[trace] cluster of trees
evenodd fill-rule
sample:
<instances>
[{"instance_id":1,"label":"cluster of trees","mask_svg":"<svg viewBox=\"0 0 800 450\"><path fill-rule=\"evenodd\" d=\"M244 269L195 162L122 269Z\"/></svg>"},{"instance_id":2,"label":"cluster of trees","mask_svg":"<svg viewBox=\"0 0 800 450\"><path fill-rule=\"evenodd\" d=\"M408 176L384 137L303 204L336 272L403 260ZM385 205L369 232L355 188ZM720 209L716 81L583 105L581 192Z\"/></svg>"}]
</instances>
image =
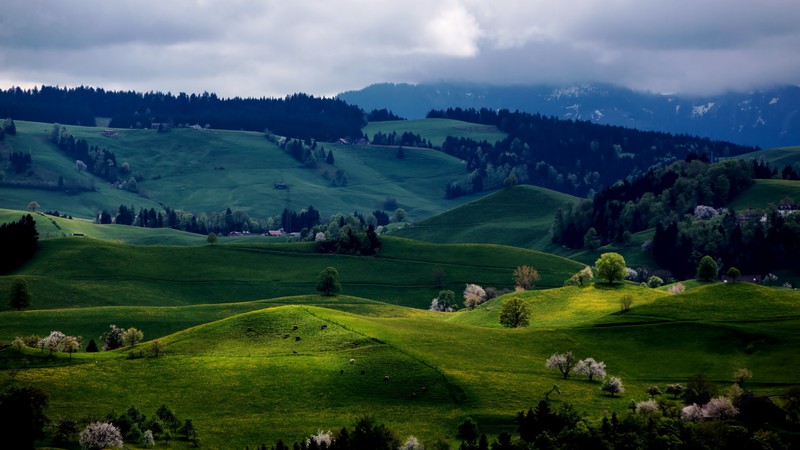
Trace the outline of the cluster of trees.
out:
<instances>
[{"instance_id":1,"label":"cluster of trees","mask_svg":"<svg viewBox=\"0 0 800 450\"><path fill-rule=\"evenodd\" d=\"M405 120L405 119L394 114L391 110L387 110L385 107L381 109L374 109L367 114L366 118L368 122L375 122L390 121Z\"/></svg>"},{"instance_id":2,"label":"cluster of trees","mask_svg":"<svg viewBox=\"0 0 800 450\"><path fill-rule=\"evenodd\" d=\"M365 123L365 113L359 108L333 98L320 98L304 94L294 94L281 99L265 98L235 98L223 99L212 93L175 95L159 92L107 91L103 89L87 87L69 88L44 86L27 90L18 87L0 91L0 117L14 117L21 120L91 126L95 125L95 117L111 117L110 126L116 128L149 128L156 124L178 125L183 124L208 124L217 129L260 131L268 129L280 135L304 139L332 140L341 137L362 137L361 129Z\"/></svg>"},{"instance_id":3,"label":"cluster of trees","mask_svg":"<svg viewBox=\"0 0 800 450\"><path fill-rule=\"evenodd\" d=\"M126 329L118 327L112 324L107 331L102 334L99 338L100 342L103 342L103 351L109 351L121 348L126 345L130 348L132 348L143 340L144 336L142 331L134 327Z\"/></svg>"},{"instance_id":4,"label":"cluster of trees","mask_svg":"<svg viewBox=\"0 0 800 450\"><path fill-rule=\"evenodd\" d=\"M466 161L469 174L463 179L447 183L446 196L453 197L516 183L534 184L579 196L590 196L620 179L635 178L651 167L664 165L692 154L704 154L713 159L719 156L731 156L754 151L754 148L702 138L656 132L642 131L615 126L599 125L586 121L572 121L519 112L466 109L455 108L442 111L431 111L427 117L442 117L496 126L508 135L504 140L494 143L463 138L447 137L440 150Z\"/></svg>"},{"instance_id":5,"label":"cluster of trees","mask_svg":"<svg viewBox=\"0 0 800 450\"><path fill-rule=\"evenodd\" d=\"M375 145L402 146L412 147L433 148L433 145L426 139L417 134L409 132L405 132L400 135L393 131L387 135L379 131L373 136L371 143Z\"/></svg>"},{"instance_id":6,"label":"cluster of trees","mask_svg":"<svg viewBox=\"0 0 800 450\"><path fill-rule=\"evenodd\" d=\"M78 352L82 346L83 338L80 336L72 336L66 335L62 332L58 331L52 331L48 336L40 337L37 335L33 335L26 337L16 337L11 345L16 348L18 352L24 347L38 348L42 352L47 348L51 357L53 353L61 352L68 353L71 359L72 354Z\"/></svg>"},{"instance_id":7,"label":"cluster of trees","mask_svg":"<svg viewBox=\"0 0 800 450\"><path fill-rule=\"evenodd\" d=\"M67 131L67 127L54 123L50 133L50 140L69 157L75 161L75 168L79 171L86 171L112 183L118 182L121 176L128 175L130 171L130 166L126 163L119 167L115 154L109 150L95 146L90 146L86 140L75 137Z\"/></svg>"},{"instance_id":8,"label":"cluster of trees","mask_svg":"<svg viewBox=\"0 0 800 450\"><path fill-rule=\"evenodd\" d=\"M557 210L553 225L553 242L572 248L592 248L612 242L624 243L630 239L630 234L653 227L657 224L679 221L685 214L692 213L698 205L721 207L753 184L754 177L753 162L735 160L714 164L710 164L699 159L674 163L664 168L650 170L642 176L634 179L621 181L599 192L590 200L584 200L576 205L568 204Z\"/></svg>"},{"instance_id":9,"label":"cluster of trees","mask_svg":"<svg viewBox=\"0 0 800 450\"><path fill-rule=\"evenodd\" d=\"M282 212L280 224L285 232L299 232L304 229L308 230L320 224L321 220L321 214L311 204L309 207L299 212L287 209Z\"/></svg>"},{"instance_id":10,"label":"cluster of trees","mask_svg":"<svg viewBox=\"0 0 800 450\"><path fill-rule=\"evenodd\" d=\"M16 151L9 154L9 169L13 170L17 174L25 172L32 166L32 159L30 153L24 153L20 151Z\"/></svg>"},{"instance_id":11,"label":"cluster of trees","mask_svg":"<svg viewBox=\"0 0 800 450\"><path fill-rule=\"evenodd\" d=\"M21 217L19 221L14 221L0 225L0 246L3 250L3 256L0 260L0 274L6 274L19 267L31 258L32 258L38 249L38 233L36 229L36 223L32 216L29 214Z\"/></svg>"}]
</instances>

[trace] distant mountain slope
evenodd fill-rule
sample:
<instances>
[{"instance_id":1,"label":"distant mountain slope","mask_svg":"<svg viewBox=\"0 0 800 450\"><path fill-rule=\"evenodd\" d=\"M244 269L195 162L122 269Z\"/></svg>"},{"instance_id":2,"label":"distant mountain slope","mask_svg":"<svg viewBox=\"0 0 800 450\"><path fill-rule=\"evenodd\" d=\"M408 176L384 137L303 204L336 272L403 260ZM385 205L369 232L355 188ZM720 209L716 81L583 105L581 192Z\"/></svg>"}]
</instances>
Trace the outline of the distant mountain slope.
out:
<instances>
[{"instance_id":1,"label":"distant mountain slope","mask_svg":"<svg viewBox=\"0 0 800 450\"><path fill-rule=\"evenodd\" d=\"M691 134L766 148L800 144L800 86L785 86L763 91L702 96L665 95L635 91L625 88L602 84L560 87L539 85L531 86L501 86L454 83L417 84L376 84L360 90L341 93L338 97L365 110L386 108L403 117L410 119L421 118L432 109L445 109L449 107L498 109L503 108L569 119L586 120L602 124L609 124L649 130Z\"/></svg>"}]
</instances>

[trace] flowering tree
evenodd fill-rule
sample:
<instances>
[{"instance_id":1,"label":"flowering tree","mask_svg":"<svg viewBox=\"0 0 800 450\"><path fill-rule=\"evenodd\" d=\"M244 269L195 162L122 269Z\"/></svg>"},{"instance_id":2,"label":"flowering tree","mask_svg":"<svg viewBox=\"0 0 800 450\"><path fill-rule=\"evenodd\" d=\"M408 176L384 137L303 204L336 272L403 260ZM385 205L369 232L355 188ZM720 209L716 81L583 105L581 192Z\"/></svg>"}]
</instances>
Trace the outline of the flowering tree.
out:
<instances>
[{"instance_id":1,"label":"flowering tree","mask_svg":"<svg viewBox=\"0 0 800 450\"><path fill-rule=\"evenodd\" d=\"M80 341L78 337L72 336L66 336L63 341L62 346L62 350L70 355L70 360L72 354L76 352L80 349Z\"/></svg>"},{"instance_id":2,"label":"flowering tree","mask_svg":"<svg viewBox=\"0 0 800 450\"><path fill-rule=\"evenodd\" d=\"M117 326L113 324L109 326L109 330L104 333L99 339L104 343L103 348L104 351L114 350L123 346L123 336L125 329L117 327Z\"/></svg>"},{"instance_id":3,"label":"flowering tree","mask_svg":"<svg viewBox=\"0 0 800 450\"><path fill-rule=\"evenodd\" d=\"M743 368L735 371L733 375L734 382L741 387L745 381L749 381L752 377L752 373L748 368Z\"/></svg>"},{"instance_id":4,"label":"flowering tree","mask_svg":"<svg viewBox=\"0 0 800 450\"><path fill-rule=\"evenodd\" d=\"M516 286L518 286L524 290L529 290L533 288L536 282L540 281L540 276L535 268L525 265L523 265L518 267L514 270L513 277Z\"/></svg>"},{"instance_id":5,"label":"flowering tree","mask_svg":"<svg viewBox=\"0 0 800 450\"><path fill-rule=\"evenodd\" d=\"M152 431L148 429L144 432L142 437L141 444L144 448L152 448L155 444L155 440Z\"/></svg>"},{"instance_id":6,"label":"flowering tree","mask_svg":"<svg viewBox=\"0 0 800 450\"><path fill-rule=\"evenodd\" d=\"M16 347L18 352L21 352L22 347L26 346L24 339L20 337L16 337L12 343L12 346Z\"/></svg>"},{"instance_id":7,"label":"flowering tree","mask_svg":"<svg viewBox=\"0 0 800 450\"><path fill-rule=\"evenodd\" d=\"M601 390L610 394L612 397L616 394L624 392L624 386L622 380L618 377L611 377L606 379L601 387Z\"/></svg>"},{"instance_id":8,"label":"flowering tree","mask_svg":"<svg viewBox=\"0 0 800 450\"><path fill-rule=\"evenodd\" d=\"M53 352L57 352L61 350L62 344L67 335L59 331L52 331L47 337L43 338L40 344L40 348L46 348L49 350L49 354L52 355Z\"/></svg>"},{"instance_id":9,"label":"flowering tree","mask_svg":"<svg viewBox=\"0 0 800 450\"><path fill-rule=\"evenodd\" d=\"M635 413L639 415L648 416L652 416L656 415L660 412L660 408L657 402L653 398L648 400L636 403L635 408Z\"/></svg>"},{"instance_id":10,"label":"flowering tree","mask_svg":"<svg viewBox=\"0 0 800 450\"><path fill-rule=\"evenodd\" d=\"M109 448L123 448L123 440L120 430L110 423L99 422L95 422L88 425L80 434L79 442L84 450L99 450Z\"/></svg>"},{"instance_id":11,"label":"flowering tree","mask_svg":"<svg viewBox=\"0 0 800 450\"><path fill-rule=\"evenodd\" d=\"M681 283L676 283L671 286L666 290L671 293L676 294L680 294L684 292L685 290L685 286Z\"/></svg>"},{"instance_id":12,"label":"flowering tree","mask_svg":"<svg viewBox=\"0 0 800 450\"><path fill-rule=\"evenodd\" d=\"M310 445L312 441L315 442L318 447L321 447L324 442L326 448L330 447L333 441L333 437L330 431L325 431L319 430L316 434L310 436L306 441L306 446Z\"/></svg>"},{"instance_id":13,"label":"flowering tree","mask_svg":"<svg viewBox=\"0 0 800 450\"><path fill-rule=\"evenodd\" d=\"M447 290L443 290L439 292L437 297L433 299L431 304L430 311L448 312L452 312L455 304L455 295L453 291Z\"/></svg>"},{"instance_id":14,"label":"flowering tree","mask_svg":"<svg viewBox=\"0 0 800 450\"><path fill-rule=\"evenodd\" d=\"M405 442L400 448L400 450L424 450L424 446L422 444L414 435L410 435Z\"/></svg>"},{"instance_id":15,"label":"flowering tree","mask_svg":"<svg viewBox=\"0 0 800 450\"><path fill-rule=\"evenodd\" d=\"M480 286L476 284L466 284L466 286L463 295L465 308L472 309L485 301L487 296L485 290Z\"/></svg>"},{"instance_id":16,"label":"flowering tree","mask_svg":"<svg viewBox=\"0 0 800 450\"><path fill-rule=\"evenodd\" d=\"M707 404L702 407L703 418L717 419L721 420L730 419L736 416L739 412L737 408L735 408L730 399L726 397L714 397Z\"/></svg>"},{"instance_id":17,"label":"flowering tree","mask_svg":"<svg viewBox=\"0 0 800 450\"><path fill-rule=\"evenodd\" d=\"M136 328L132 327L124 331L122 336L123 342L128 345L132 348L140 341L143 339L143 332Z\"/></svg>"},{"instance_id":18,"label":"flowering tree","mask_svg":"<svg viewBox=\"0 0 800 450\"><path fill-rule=\"evenodd\" d=\"M662 395L662 393L659 387L657 386L648 386L645 390L651 397L651 399L656 397L654 396Z\"/></svg>"},{"instance_id":19,"label":"flowering tree","mask_svg":"<svg viewBox=\"0 0 800 450\"><path fill-rule=\"evenodd\" d=\"M597 361L593 358L591 357L578 361L574 369L576 373L586 375L591 382L595 377L599 379L603 379L606 377L605 364L606 363Z\"/></svg>"},{"instance_id":20,"label":"flowering tree","mask_svg":"<svg viewBox=\"0 0 800 450\"><path fill-rule=\"evenodd\" d=\"M680 414L681 420L685 421L696 422L702 419L703 415L702 408L698 404L694 403L687 406L682 409Z\"/></svg>"},{"instance_id":21,"label":"flowering tree","mask_svg":"<svg viewBox=\"0 0 800 450\"><path fill-rule=\"evenodd\" d=\"M546 367L552 369L558 369L562 374L564 379L568 378L571 371L578 362L570 351L564 354L554 354L546 360Z\"/></svg>"}]
</instances>

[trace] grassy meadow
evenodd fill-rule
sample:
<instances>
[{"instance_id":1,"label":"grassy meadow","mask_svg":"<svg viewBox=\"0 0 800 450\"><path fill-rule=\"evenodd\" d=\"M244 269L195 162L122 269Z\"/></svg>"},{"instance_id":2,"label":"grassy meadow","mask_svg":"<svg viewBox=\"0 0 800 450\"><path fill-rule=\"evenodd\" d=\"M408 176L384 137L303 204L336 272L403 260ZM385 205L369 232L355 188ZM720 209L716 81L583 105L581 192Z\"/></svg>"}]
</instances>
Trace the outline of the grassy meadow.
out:
<instances>
[{"instance_id":1,"label":"grassy meadow","mask_svg":"<svg viewBox=\"0 0 800 450\"><path fill-rule=\"evenodd\" d=\"M449 135L480 141L484 140L491 143L505 139L506 135L494 126L477 124L449 119L437 119L406 120L375 122L370 123L362 130L370 140L379 132L387 135L394 132L400 135L407 132L421 136L429 141L433 146L441 146Z\"/></svg>"},{"instance_id":2,"label":"grassy meadow","mask_svg":"<svg viewBox=\"0 0 800 450\"><path fill-rule=\"evenodd\" d=\"M736 211L744 211L748 209L762 209L766 208L770 205L777 205L783 200L790 199L796 202L800 201L800 181L788 180L768 179L770 180L755 180L754 184L726 206Z\"/></svg>"},{"instance_id":3,"label":"grassy meadow","mask_svg":"<svg viewBox=\"0 0 800 450\"><path fill-rule=\"evenodd\" d=\"M554 383L562 392L551 397L557 405L569 401L594 421L612 411L623 412L629 400L645 400L645 386L685 381L691 375L702 371L724 391L734 370L745 366L755 373L750 388L762 394L775 394L798 379L784 368L799 365L797 328L800 312L795 291L736 283L728 285L716 283L677 295L626 284L574 287L510 294L483 304L473 312L437 313L344 296L331 298L311 296L224 305L194 305L156 309L148 322L127 307L105 307L110 317L120 318L118 326L131 326L138 319L147 337L167 344L163 356L150 356L148 341L132 351L145 357L130 359L127 349L107 353L46 356L35 349L1 351L11 365L23 367L14 382L51 387L50 416L102 415L134 405L149 413L165 402L182 418L192 418L206 446L243 448L282 439L292 441L316 431L350 426L356 417L369 412L403 438L412 433L428 443L440 437L455 443L455 428L468 416L490 435L513 429L512 415L535 404ZM602 395L599 382L589 382L576 375L567 380L543 366L550 353L572 351L580 358L591 356L606 363L610 375L622 376L627 392L614 398ZM505 329L496 324L501 303L514 295L522 297L534 311L530 328ZM89 334L97 332L98 308L80 308L64 320ZM631 295L634 299L630 312L619 314L620 295ZM2 313L7 319L12 314L48 313L31 311Z\"/></svg>"}]
</instances>

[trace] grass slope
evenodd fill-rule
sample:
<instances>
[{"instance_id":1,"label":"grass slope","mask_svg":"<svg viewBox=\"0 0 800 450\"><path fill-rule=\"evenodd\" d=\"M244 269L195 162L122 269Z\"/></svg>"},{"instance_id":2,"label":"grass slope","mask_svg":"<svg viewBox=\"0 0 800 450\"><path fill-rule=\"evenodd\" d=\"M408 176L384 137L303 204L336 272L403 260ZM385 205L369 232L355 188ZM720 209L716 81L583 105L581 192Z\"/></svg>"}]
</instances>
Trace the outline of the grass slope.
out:
<instances>
[{"instance_id":1,"label":"grass slope","mask_svg":"<svg viewBox=\"0 0 800 450\"><path fill-rule=\"evenodd\" d=\"M312 244L278 244L224 245L195 247L131 246L84 238L46 239L36 256L15 273L25 276L29 282L35 309L96 306L167 306L238 301L313 293L319 273L327 266L337 267L345 293L396 304L425 308L439 291L433 285L432 274L434 267L445 270L446 288L460 293L466 283L477 283L484 286L511 287L513 268L525 264L536 266L542 276L541 287L558 286L581 267L578 263L552 255L509 247L485 245L436 245L395 238L383 238L384 246L377 258L314 253ZM0 277L0 292L8 288L13 276Z\"/></svg>"},{"instance_id":2,"label":"grass slope","mask_svg":"<svg viewBox=\"0 0 800 450\"><path fill-rule=\"evenodd\" d=\"M166 354L158 358L126 359L127 350L99 354L75 354L71 365L65 354L52 359L28 348L22 356L9 347L0 353L11 367L24 366L16 377L18 384L45 386L51 392L50 416L80 417L89 414L101 416L134 405L150 413L165 402L182 417L192 418L206 446L243 448L280 439L295 441L317 430L350 426L357 415L370 413L395 431L401 439L412 433L429 442L440 437L453 440L456 426L470 415L490 435L514 428L510 421L514 414L533 405L556 382L562 393L553 398L556 403L570 402L594 420L611 411L622 412L630 399L645 400L644 387L654 384L685 382L692 373L703 372L724 390L734 370L747 366L755 376L749 387L761 394L774 394L798 380L796 373L784 369L800 364L798 328L800 325L798 293L742 283L706 285L679 296L631 285L571 287L543 292L515 294L491 301L474 311L446 314L381 305L350 297L273 299L274 305L288 305L245 311L256 304L214 305L161 309L151 318L165 333L171 326L155 315L188 317L198 313L211 320L216 314L242 313L158 337L166 343ZM600 394L598 382L591 383L579 377L562 380L559 374L544 368L544 361L553 352L573 351L580 358L591 356L606 363L609 374L623 377L627 393L614 399ZM497 311L504 298L521 295L532 307L534 316L530 328L509 330L497 326ZM66 320L79 326L82 313L85 327L98 320L96 309L75 310L73 317ZM635 298L629 313L617 314L619 297L625 293ZM140 348L146 354L150 343L143 343Z\"/></svg>"},{"instance_id":3,"label":"grass slope","mask_svg":"<svg viewBox=\"0 0 800 450\"><path fill-rule=\"evenodd\" d=\"M458 160L442 153L423 149L408 149L404 160L394 158L394 152L382 147L359 147L320 143L328 150L333 149L337 168L345 171L350 182L345 187L333 187L322 175L304 167L264 138L262 133L214 130L175 129L167 133L158 133L154 130L117 130L118 137L102 137L100 128L71 126L67 129L76 137L115 153L118 163L129 162L133 173L144 178L138 183L142 196L121 190L87 174L74 171L74 163L47 141L51 125L31 122L17 122L18 135L7 137L2 145L5 151L31 152L35 175L21 179L36 179L55 183L60 175L66 180L94 181L98 191L69 195L62 192L4 187L0 189L0 207L23 209L34 199L46 210L57 210L76 216L90 218L103 209L115 209L121 204L152 208L164 205L195 212L221 211L228 207L243 210L259 217L279 214L288 205L297 210L312 205L325 214L357 210L368 212L380 208L386 198L394 198L415 218L426 217L470 200L466 198L444 200L443 187L447 181L464 175L464 167ZM287 183L291 191L274 189L274 184L280 181Z\"/></svg>"},{"instance_id":4,"label":"grass slope","mask_svg":"<svg viewBox=\"0 0 800 450\"><path fill-rule=\"evenodd\" d=\"M737 156L736 159L763 159L780 170L786 165L791 165L800 162L800 147L787 147L762 150Z\"/></svg>"},{"instance_id":5,"label":"grass slope","mask_svg":"<svg viewBox=\"0 0 800 450\"><path fill-rule=\"evenodd\" d=\"M493 126L472 123L449 119L424 119L420 120L410 120L375 122L370 123L362 130L371 140L377 132L388 134L394 132L400 135L407 132L421 136L429 141L435 146L441 146L448 136L462 137L479 141L485 140L491 143L504 139L507 135Z\"/></svg>"},{"instance_id":6,"label":"grass slope","mask_svg":"<svg viewBox=\"0 0 800 450\"><path fill-rule=\"evenodd\" d=\"M755 183L726 206L736 211L743 211L749 209L762 209L767 207L771 204L776 205L785 199L791 199L795 201L800 201L800 181L771 179L767 180L755 180Z\"/></svg>"},{"instance_id":7,"label":"grass slope","mask_svg":"<svg viewBox=\"0 0 800 450\"><path fill-rule=\"evenodd\" d=\"M448 243L486 243L507 245L540 250L548 249L551 245L550 230L556 209L567 203L576 202L577 198L550 190L532 186L518 186L502 190L399 230L393 233L398 236L429 242Z\"/></svg>"}]
</instances>

